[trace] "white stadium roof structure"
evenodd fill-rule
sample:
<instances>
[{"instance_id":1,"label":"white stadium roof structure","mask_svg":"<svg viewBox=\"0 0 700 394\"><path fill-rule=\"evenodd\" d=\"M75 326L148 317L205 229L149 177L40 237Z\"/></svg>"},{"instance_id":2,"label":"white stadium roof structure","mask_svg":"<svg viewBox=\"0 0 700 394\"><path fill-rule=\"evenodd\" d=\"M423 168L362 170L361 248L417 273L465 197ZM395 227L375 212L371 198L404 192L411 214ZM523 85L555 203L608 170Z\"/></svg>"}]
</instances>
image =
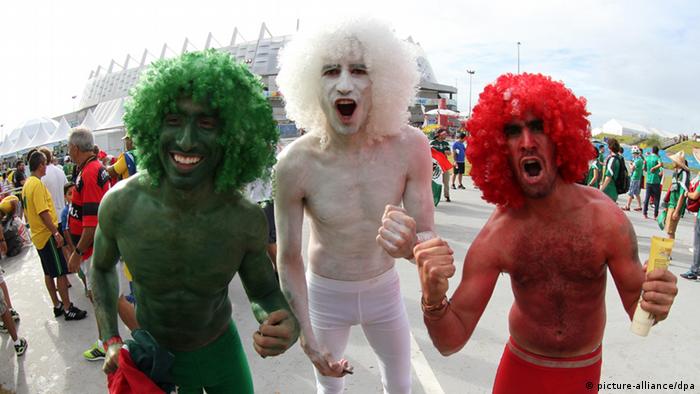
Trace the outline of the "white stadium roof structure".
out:
<instances>
[{"instance_id":1,"label":"white stadium roof structure","mask_svg":"<svg viewBox=\"0 0 700 394\"><path fill-rule=\"evenodd\" d=\"M610 119L609 121L605 122L601 128L603 133L621 136L633 135L636 136L642 136L657 135L663 138L675 137L675 134L631 122L617 119Z\"/></svg>"},{"instance_id":2,"label":"white stadium roof structure","mask_svg":"<svg viewBox=\"0 0 700 394\"><path fill-rule=\"evenodd\" d=\"M256 40L246 41L236 27L227 45L222 45L210 32L203 46L199 47L187 38L177 51L165 43L157 57L146 49L138 59L128 54L122 64L112 60L108 67L99 66L91 72L83 90L77 111L59 116L53 120L41 118L50 121L44 127L50 138L43 144L58 143L66 140L68 131L67 125L80 125L88 127L95 132L97 144L107 152L115 154L123 148L120 139L125 132L122 118L124 113L124 102L128 99L129 91L137 82L141 73L145 71L153 60L175 57L184 52L202 50L213 48L231 53L237 60L249 64L252 72L260 76L267 89L267 93L273 110L273 116L278 123L284 136L285 129L296 131L295 126L286 119L284 104L275 82L278 71L278 52L291 39L292 35L273 36L263 22ZM455 87L438 83L431 66L420 45L408 37L407 41L417 46L419 50L418 65L421 75L418 92L414 105L411 109L411 122L423 122L422 107L426 110L437 108L439 97L447 99L448 108L455 109L457 104L452 96L458 92ZM34 146L24 146L32 142L36 131L29 122L11 132L0 146L0 155L6 156L15 154ZM60 126L56 120L61 120Z\"/></svg>"}]
</instances>

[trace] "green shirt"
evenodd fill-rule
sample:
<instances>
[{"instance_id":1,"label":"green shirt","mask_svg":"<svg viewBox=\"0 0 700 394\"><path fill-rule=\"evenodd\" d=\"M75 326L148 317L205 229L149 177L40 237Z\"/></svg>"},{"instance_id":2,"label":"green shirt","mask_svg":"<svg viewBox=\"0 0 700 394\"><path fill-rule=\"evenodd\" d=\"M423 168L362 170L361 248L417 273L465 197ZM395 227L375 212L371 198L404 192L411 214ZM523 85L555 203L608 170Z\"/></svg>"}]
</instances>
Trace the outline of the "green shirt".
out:
<instances>
[{"instance_id":1,"label":"green shirt","mask_svg":"<svg viewBox=\"0 0 700 394\"><path fill-rule=\"evenodd\" d=\"M641 180L642 178L643 172L644 158L643 160L640 156L635 159L633 159L634 168L631 175L631 180Z\"/></svg>"},{"instance_id":2,"label":"green shirt","mask_svg":"<svg viewBox=\"0 0 700 394\"><path fill-rule=\"evenodd\" d=\"M449 157L449 155L451 151L450 144L446 140L440 141L436 139L432 140L430 144L432 148L433 148Z\"/></svg>"},{"instance_id":3,"label":"green shirt","mask_svg":"<svg viewBox=\"0 0 700 394\"><path fill-rule=\"evenodd\" d=\"M660 163L660 159L657 155L652 153L646 157L646 165L647 171L646 178L647 176L646 183L649 184L660 184L661 180L661 172L662 168L661 167L657 169L652 171L651 169L656 166Z\"/></svg>"},{"instance_id":4,"label":"green shirt","mask_svg":"<svg viewBox=\"0 0 700 394\"><path fill-rule=\"evenodd\" d=\"M607 160L606 160L603 180L604 182L605 177L611 177L610 181L606 187L603 192L610 197L613 201L617 201L618 194L615 183L615 178L620 171L620 161L614 158L615 154L611 154Z\"/></svg>"},{"instance_id":5,"label":"green shirt","mask_svg":"<svg viewBox=\"0 0 700 394\"><path fill-rule=\"evenodd\" d=\"M689 184L689 172L685 170L680 169L676 169L673 174L672 182L670 187L670 191L671 189L668 205L669 208L675 208L681 195L688 192ZM681 208L681 212L685 207L685 202Z\"/></svg>"},{"instance_id":6,"label":"green shirt","mask_svg":"<svg viewBox=\"0 0 700 394\"><path fill-rule=\"evenodd\" d=\"M589 169L588 174L585 181L586 185L589 185L593 187L598 188L600 184L600 171L599 164L597 160L592 160L589 164ZM598 176L596 180L596 181L591 184L591 181L593 178L595 171L597 171L599 175Z\"/></svg>"}]
</instances>

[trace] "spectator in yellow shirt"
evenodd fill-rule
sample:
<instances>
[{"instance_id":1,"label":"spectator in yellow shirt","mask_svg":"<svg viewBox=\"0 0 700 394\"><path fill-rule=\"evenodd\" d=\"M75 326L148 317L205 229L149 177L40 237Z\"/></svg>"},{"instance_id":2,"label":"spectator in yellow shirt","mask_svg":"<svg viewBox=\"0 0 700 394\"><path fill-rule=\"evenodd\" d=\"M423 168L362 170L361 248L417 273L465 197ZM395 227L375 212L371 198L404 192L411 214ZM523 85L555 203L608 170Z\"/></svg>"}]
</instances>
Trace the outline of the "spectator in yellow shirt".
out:
<instances>
[{"instance_id":1,"label":"spectator in yellow shirt","mask_svg":"<svg viewBox=\"0 0 700 394\"><path fill-rule=\"evenodd\" d=\"M124 140L126 151L120 155L115 163L107 168L107 170L111 178L119 180L127 179L131 175L137 172L136 165L136 161L133 150L134 149L132 140L127 133L122 139Z\"/></svg>"},{"instance_id":2,"label":"spectator in yellow shirt","mask_svg":"<svg viewBox=\"0 0 700 394\"><path fill-rule=\"evenodd\" d=\"M45 279L45 284L53 305L54 317L64 315L66 320L80 320L86 317L87 313L77 308L71 303L68 290L68 267L63 254L59 249L63 246L64 240L57 228L58 222L54 205L48 190L40 179L46 173L47 161L43 153L36 151L30 154L29 163L31 174L24 184L22 192L22 198L25 208L25 215L30 226L32 242L37 249L41 261ZM57 286L61 300L60 302L56 294ZM57 285L53 283L55 277Z\"/></svg>"}]
</instances>

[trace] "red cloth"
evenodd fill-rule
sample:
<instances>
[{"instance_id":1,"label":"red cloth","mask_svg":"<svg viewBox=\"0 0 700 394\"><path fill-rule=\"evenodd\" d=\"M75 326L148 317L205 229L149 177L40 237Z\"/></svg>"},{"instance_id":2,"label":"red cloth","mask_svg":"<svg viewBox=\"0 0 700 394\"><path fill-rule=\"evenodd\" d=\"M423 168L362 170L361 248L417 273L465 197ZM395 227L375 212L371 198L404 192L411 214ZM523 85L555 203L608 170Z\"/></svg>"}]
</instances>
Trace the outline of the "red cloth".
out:
<instances>
[{"instance_id":1,"label":"red cloth","mask_svg":"<svg viewBox=\"0 0 700 394\"><path fill-rule=\"evenodd\" d=\"M523 394L574 393L589 394L597 391L600 378L602 362L602 346L587 355L564 358L555 358L538 355L530 352L518 346L511 338L506 346L499 365L494 384L493 394L519 393Z\"/></svg>"},{"instance_id":2,"label":"red cloth","mask_svg":"<svg viewBox=\"0 0 700 394\"><path fill-rule=\"evenodd\" d=\"M164 391L162 390L142 372L136 366L131 358L128 350L121 348L119 355L119 368L114 372L108 375L108 389L110 394L164 394Z\"/></svg>"},{"instance_id":3,"label":"red cloth","mask_svg":"<svg viewBox=\"0 0 700 394\"><path fill-rule=\"evenodd\" d=\"M436 150L435 148L431 148L431 154L433 159L435 159L440 166L443 172L453 168L453 166L449 161L445 154Z\"/></svg>"},{"instance_id":4,"label":"red cloth","mask_svg":"<svg viewBox=\"0 0 700 394\"><path fill-rule=\"evenodd\" d=\"M76 187L74 191L69 216L69 228L71 234L79 237L82 233L83 227L97 227L97 214L100 203L104 195L110 189L110 176L99 161L93 156L84 165L77 177L76 182ZM92 253L92 246L88 250L84 251L83 260L88 259Z\"/></svg>"}]
</instances>

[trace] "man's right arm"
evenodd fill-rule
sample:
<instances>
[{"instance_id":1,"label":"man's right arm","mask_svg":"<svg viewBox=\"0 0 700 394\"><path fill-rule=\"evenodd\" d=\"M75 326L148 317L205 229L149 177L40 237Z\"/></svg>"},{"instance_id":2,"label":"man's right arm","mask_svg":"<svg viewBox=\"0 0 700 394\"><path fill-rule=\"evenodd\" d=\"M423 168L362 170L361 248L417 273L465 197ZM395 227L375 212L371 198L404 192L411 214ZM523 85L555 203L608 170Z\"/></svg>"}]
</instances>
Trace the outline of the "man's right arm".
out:
<instances>
[{"instance_id":1,"label":"man's right arm","mask_svg":"<svg viewBox=\"0 0 700 394\"><path fill-rule=\"evenodd\" d=\"M114 234L115 221L120 211L117 205L118 201L116 193L108 193L102 201L99 213L99 224L95 231L93 256L91 274L91 280L93 284L93 291L96 319L100 328L101 338L104 342L115 337L119 337L117 314L117 305L119 286L116 265L120 254ZM109 348L103 369L107 374L117 368L116 361L120 344L115 342Z\"/></svg>"},{"instance_id":2,"label":"man's right arm","mask_svg":"<svg viewBox=\"0 0 700 394\"><path fill-rule=\"evenodd\" d=\"M480 233L470 248L464 262L462 279L450 301L447 301L448 280L455 272L451 248L444 240L437 238L419 244L414 248L423 294L421 301L424 313L424 322L434 345L442 355L447 356L460 350L470 338L492 294L500 272L495 263L495 248Z\"/></svg>"},{"instance_id":3,"label":"man's right arm","mask_svg":"<svg viewBox=\"0 0 700 394\"><path fill-rule=\"evenodd\" d=\"M299 181L300 174L293 168L292 158L283 156L279 160L276 169L275 205L274 203L278 240L277 266L279 272L282 290L299 322L301 346L320 373L326 376L343 376L348 365L346 360L334 362L322 350L313 333L309 315L307 286L302 255L302 231L304 211L304 193Z\"/></svg>"}]
</instances>

